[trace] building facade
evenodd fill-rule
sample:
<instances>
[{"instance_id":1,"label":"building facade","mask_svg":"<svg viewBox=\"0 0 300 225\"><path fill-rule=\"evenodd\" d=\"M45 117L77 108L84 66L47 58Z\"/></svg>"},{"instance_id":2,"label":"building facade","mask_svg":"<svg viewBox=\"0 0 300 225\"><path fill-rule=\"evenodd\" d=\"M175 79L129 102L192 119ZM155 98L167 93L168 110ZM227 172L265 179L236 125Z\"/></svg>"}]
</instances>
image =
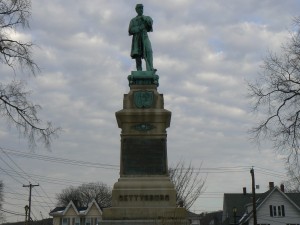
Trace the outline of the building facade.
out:
<instances>
[{"instance_id":1,"label":"building facade","mask_svg":"<svg viewBox=\"0 0 300 225\"><path fill-rule=\"evenodd\" d=\"M102 217L102 210L99 206L95 200L94 200L87 206L89 207L77 207L72 201L65 207L57 207L48 214L53 217L53 225L98 225L101 223Z\"/></svg>"},{"instance_id":2,"label":"building facade","mask_svg":"<svg viewBox=\"0 0 300 225\"><path fill-rule=\"evenodd\" d=\"M256 209L257 225L300 225L300 193L285 193L283 184L280 188L275 186L271 181L270 183L268 191L264 193L260 193L256 194ZM252 225L254 220L253 216L252 193L247 193L244 189L243 193L224 193L223 212L222 221L224 225Z\"/></svg>"}]
</instances>

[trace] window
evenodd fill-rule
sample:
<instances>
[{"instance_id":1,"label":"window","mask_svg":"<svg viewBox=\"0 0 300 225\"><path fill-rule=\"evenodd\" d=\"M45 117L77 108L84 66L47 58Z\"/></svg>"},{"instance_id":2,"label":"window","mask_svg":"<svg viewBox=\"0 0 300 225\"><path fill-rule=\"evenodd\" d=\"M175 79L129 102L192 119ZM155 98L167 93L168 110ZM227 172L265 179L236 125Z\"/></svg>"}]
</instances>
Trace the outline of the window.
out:
<instances>
[{"instance_id":1,"label":"window","mask_svg":"<svg viewBox=\"0 0 300 225\"><path fill-rule=\"evenodd\" d=\"M85 223L85 225L91 225L91 218L86 218Z\"/></svg>"},{"instance_id":2,"label":"window","mask_svg":"<svg viewBox=\"0 0 300 225\"><path fill-rule=\"evenodd\" d=\"M62 225L68 225L68 218L62 218Z\"/></svg>"},{"instance_id":3,"label":"window","mask_svg":"<svg viewBox=\"0 0 300 225\"><path fill-rule=\"evenodd\" d=\"M276 206L273 206L273 216L276 217L277 215Z\"/></svg>"},{"instance_id":4,"label":"window","mask_svg":"<svg viewBox=\"0 0 300 225\"><path fill-rule=\"evenodd\" d=\"M285 217L285 210L284 205L276 206L271 205L269 206L270 212L270 216L273 217Z\"/></svg>"},{"instance_id":5,"label":"window","mask_svg":"<svg viewBox=\"0 0 300 225\"><path fill-rule=\"evenodd\" d=\"M95 225L100 225L101 221L100 223L101 219L100 217L97 217L95 223Z\"/></svg>"},{"instance_id":6,"label":"window","mask_svg":"<svg viewBox=\"0 0 300 225\"><path fill-rule=\"evenodd\" d=\"M281 205L282 215L282 217L285 217L285 210L284 205ZM299 224L298 223L298 225L299 225Z\"/></svg>"},{"instance_id":7,"label":"window","mask_svg":"<svg viewBox=\"0 0 300 225\"><path fill-rule=\"evenodd\" d=\"M80 225L80 219L81 218L77 217L75 219L75 224L73 225Z\"/></svg>"}]
</instances>

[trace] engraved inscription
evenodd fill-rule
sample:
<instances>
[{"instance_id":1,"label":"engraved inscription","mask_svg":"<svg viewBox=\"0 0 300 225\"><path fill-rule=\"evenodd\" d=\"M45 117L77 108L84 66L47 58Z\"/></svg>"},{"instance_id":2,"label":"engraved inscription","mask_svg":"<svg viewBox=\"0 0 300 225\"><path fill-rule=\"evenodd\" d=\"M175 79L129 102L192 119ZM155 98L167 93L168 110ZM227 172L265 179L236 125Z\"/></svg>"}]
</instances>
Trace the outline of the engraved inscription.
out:
<instances>
[{"instance_id":1,"label":"engraved inscription","mask_svg":"<svg viewBox=\"0 0 300 225\"><path fill-rule=\"evenodd\" d=\"M119 201L169 201L169 195L119 195Z\"/></svg>"},{"instance_id":2,"label":"engraved inscription","mask_svg":"<svg viewBox=\"0 0 300 225\"><path fill-rule=\"evenodd\" d=\"M163 175L167 173L166 168L166 139L153 139L131 138L127 138L122 140L122 171L124 175Z\"/></svg>"}]
</instances>

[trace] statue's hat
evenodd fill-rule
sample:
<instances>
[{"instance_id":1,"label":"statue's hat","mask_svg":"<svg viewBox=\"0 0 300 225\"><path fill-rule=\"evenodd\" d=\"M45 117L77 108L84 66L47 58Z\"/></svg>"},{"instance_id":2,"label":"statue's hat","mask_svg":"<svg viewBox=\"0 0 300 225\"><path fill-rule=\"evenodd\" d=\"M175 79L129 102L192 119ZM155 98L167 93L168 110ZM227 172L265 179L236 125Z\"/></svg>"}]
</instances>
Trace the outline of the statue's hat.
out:
<instances>
[{"instance_id":1,"label":"statue's hat","mask_svg":"<svg viewBox=\"0 0 300 225\"><path fill-rule=\"evenodd\" d=\"M143 4L136 4L136 7L135 8L143 7Z\"/></svg>"}]
</instances>

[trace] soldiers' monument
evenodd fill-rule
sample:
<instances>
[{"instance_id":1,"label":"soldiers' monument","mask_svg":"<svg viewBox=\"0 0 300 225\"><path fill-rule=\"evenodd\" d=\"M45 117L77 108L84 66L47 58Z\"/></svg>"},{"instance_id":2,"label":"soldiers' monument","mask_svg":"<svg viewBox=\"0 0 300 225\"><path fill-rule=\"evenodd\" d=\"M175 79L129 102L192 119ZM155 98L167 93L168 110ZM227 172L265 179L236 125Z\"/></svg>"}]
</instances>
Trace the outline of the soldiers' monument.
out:
<instances>
[{"instance_id":1,"label":"soldiers' monument","mask_svg":"<svg viewBox=\"0 0 300 225\"><path fill-rule=\"evenodd\" d=\"M130 21L129 28L129 35L132 35L131 57L136 60L136 67L137 71L132 71L128 78L130 89L129 94L124 94L123 105L123 109L117 112L116 115L118 126L122 129L121 134L120 177L114 185L112 195L112 207L104 209L103 214L103 224L134 224L138 225L145 224L184 224L186 216L186 209L176 206L176 191L168 176L167 149L167 137L166 128L170 127L171 112L165 109L163 95L158 93L157 88L159 84L159 77L153 67L152 47L147 32L151 32L153 22L150 16L143 16L143 4L137 4L136 7L137 16ZM146 67L146 71L142 71L142 59L144 59Z\"/></svg>"}]
</instances>

